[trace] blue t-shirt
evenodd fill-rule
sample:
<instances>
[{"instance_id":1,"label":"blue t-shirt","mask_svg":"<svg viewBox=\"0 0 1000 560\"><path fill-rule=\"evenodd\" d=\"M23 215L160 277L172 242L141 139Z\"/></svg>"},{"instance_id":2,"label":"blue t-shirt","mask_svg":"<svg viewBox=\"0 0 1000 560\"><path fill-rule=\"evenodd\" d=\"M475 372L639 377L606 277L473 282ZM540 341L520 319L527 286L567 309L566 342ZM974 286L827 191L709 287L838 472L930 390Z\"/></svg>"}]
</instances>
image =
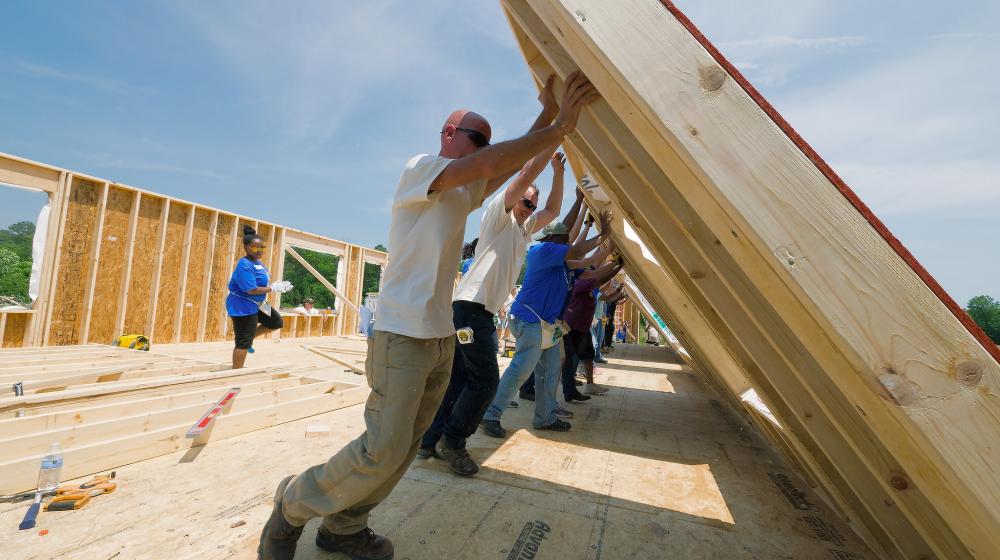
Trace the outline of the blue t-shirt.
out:
<instances>
[{"instance_id":1,"label":"blue t-shirt","mask_svg":"<svg viewBox=\"0 0 1000 560\"><path fill-rule=\"evenodd\" d=\"M474 259L473 258L469 258L462 261L460 265L460 274L466 274Z\"/></svg>"},{"instance_id":2,"label":"blue t-shirt","mask_svg":"<svg viewBox=\"0 0 1000 560\"><path fill-rule=\"evenodd\" d=\"M248 294L247 292L257 287L267 286L269 282L268 270L259 262L255 262L244 256L238 262L232 274L228 285L229 293L226 300L227 315L237 317L255 314L259 311L256 302L264 301L266 294Z\"/></svg>"},{"instance_id":3,"label":"blue t-shirt","mask_svg":"<svg viewBox=\"0 0 1000 560\"><path fill-rule=\"evenodd\" d=\"M565 258L570 248L570 245L548 242L541 242L529 248L526 255L526 269L522 287L511 307L511 313L525 323L538 323L539 317L547 322L552 323L558 318L567 300L570 286L567 275L568 270L565 263Z\"/></svg>"}]
</instances>

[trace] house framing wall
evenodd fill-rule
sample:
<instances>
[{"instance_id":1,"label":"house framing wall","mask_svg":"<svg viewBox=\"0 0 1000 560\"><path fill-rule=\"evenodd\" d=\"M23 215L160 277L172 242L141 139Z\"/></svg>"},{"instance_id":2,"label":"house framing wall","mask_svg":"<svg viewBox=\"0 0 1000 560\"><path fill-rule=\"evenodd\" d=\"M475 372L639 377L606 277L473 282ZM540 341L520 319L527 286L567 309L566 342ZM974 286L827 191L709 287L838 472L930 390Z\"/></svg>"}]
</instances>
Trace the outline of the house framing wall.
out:
<instances>
[{"instance_id":1,"label":"house framing wall","mask_svg":"<svg viewBox=\"0 0 1000 560\"><path fill-rule=\"evenodd\" d=\"M48 194L51 207L49 223L36 226L47 228L47 243L43 259L40 296L31 310L0 312L0 347L75 345L93 342L108 343L122 333L142 333L157 343L221 341L233 336L225 310L226 284L238 258L242 224L251 224L268 244L263 260L274 279L282 278L285 251L296 246L339 255L343 274L338 280L346 300L335 320L303 330L328 335L353 334L357 308L362 304L360 275L366 261L384 267L388 261L385 253L55 167L0 153L0 182L37 189ZM280 309L280 294L269 294L269 302ZM284 329L278 336L295 336L299 329Z\"/></svg>"},{"instance_id":2,"label":"house framing wall","mask_svg":"<svg viewBox=\"0 0 1000 560\"><path fill-rule=\"evenodd\" d=\"M752 387L775 420L763 430L825 494L876 552L886 558L992 558L1000 547L1000 481L993 467L1000 459L999 352L851 191L669 1L618 2L595 0L500 0L537 85L553 72L560 79L581 68L603 97L587 108L567 142L579 180L591 177L607 195L604 202L590 191L587 202L615 209L614 237L628 257L628 273L691 354L691 363L735 408L760 421L761 413L746 410L740 389Z\"/></svg>"}]
</instances>

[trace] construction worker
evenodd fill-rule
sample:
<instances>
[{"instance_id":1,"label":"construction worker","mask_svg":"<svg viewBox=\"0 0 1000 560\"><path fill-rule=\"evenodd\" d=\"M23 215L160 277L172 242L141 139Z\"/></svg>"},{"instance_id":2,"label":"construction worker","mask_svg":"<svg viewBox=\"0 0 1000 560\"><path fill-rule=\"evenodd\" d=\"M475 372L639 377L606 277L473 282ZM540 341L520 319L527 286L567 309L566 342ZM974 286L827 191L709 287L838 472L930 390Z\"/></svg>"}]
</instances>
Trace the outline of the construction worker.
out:
<instances>
[{"instance_id":1,"label":"construction worker","mask_svg":"<svg viewBox=\"0 0 1000 560\"><path fill-rule=\"evenodd\" d=\"M462 254L459 270L459 274L464 276L464 275L468 270L475 256L479 238L477 238L463 245Z\"/></svg>"},{"instance_id":2,"label":"construction worker","mask_svg":"<svg viewBox=\"0 0 1000 560\"><path fill-rule=\"evenodd\" d=\"M582 360L590 360L590 375L589 382L592 386L587 392L591 394L598 394L607 391L603 388L595 386L592 373L594 353L591 325L595 312L596 302L593 290L606 284L623 268L623 261L619 260L605 263L596 268L584 271L574 284L564 316L564 321L570 328L564 339L566 356L562 371L562 382L564 399L567 403L586 400L587 395L582 394L577 388L574 381L577 368ZM602 248L602 258L612 253L612 248L609 246Z\"/></svg>"},{"instance_id":3,"label":"construction worker","mask_svg":"<svg viewBox=\"0 0 1000 560\"><path fill-rule=\"evenodd\" d=\"M261 259L266 248L265 243L252 227L244 225L243 246L246 254L237 262L228 284L229 293L226 300L226 310L232 320L235 339L235 345L232 356L232 369L243 368L248 352L253 353L252 345L255 338L271 331L282 328L282 319L279 313L266 302L266 294L271 292L282 293L292 290L293 285L287 281L281 281L270 284L269 274Z\"/></svg>"},{"instance_id":4,"label":"construction worker","mask_svg":"<svg viewBox=\"0 0 1000 560\"><path fill-rule=\"evenodd\" d=\"M369 512L388 496L415 457L422 437L438 409L451 375L456 337L451 306L453 287L467 217L531 158L573 131L582 108L598 96L595 89L581 73L568 75L558 113L546 104L529 132L522 137L490 146L491 126L485 118L468 110L453 111L441 129L439 154L414 156L404 167L393 201L389 238L392 255L380 294L373 336L369 338L366 371L371 390L364 412L366 431L323 464L319 464L294 477L286 477L278 484L272 513L262 531L258 558L292 560L303 527L312 517L324 518L316 536L317 547L330 552L341 552L356 560L389 560L395 555L392 543L368 527ZM553 77L544 86L552 88Z\"/></svg>"},{"instance_id":5,"label":"construction worker","mask_svg":"<svg viewBox=\"0 0 1000 560\"><path fill-rule=\"evenodd\" d=\"M565 222L574 219L572 210L564 221L546 226L537 237L540 242L529 249L526 258L527 265L523 285L510 311L512 332L517 339L514 357L502 376L495 396L487 411L481 424L486 435L498 438L506 438L506 431L499 422L515 393L528 377L534 374L535 413L532 424L535 429L566 432L571 428L570 424L556 416L556 391L559 383L561 358L558 340L554 339L554 324L561 314L568 295L570 262L581 259L599 245L610 232L610 215L602 215L601 235L569 245L570 231Z\"/></svg>"},{"instance_id":6,"label":"construction worker","mask_svg":"<svg viewBox=\"0 0 1000 560\"><path fill-rule=\"evenodd\" d=\"M300 306L296 307L293 311L301 315L315 315L321 313L316 309L314 307L314 300L311 298L305 298Z\"/></svg>"},{"instance_id":7,"label":"construction worker","mask_svg":"<svg viewBox=\"0 0 1000 560\"><path fill-rule=\"evenodd\" d=\"M455 329L471 329L471 339L457 346L448 389L431 425L423 437L419 454L426 457L437 456L446 460L451 471L461 476L472 476L480 469L466 450L466 439L474 433L495 393L499 378L497 355L499 342L496 333L495 318L519 275L530 237L557 217L561 208L566 157L559 153L553 154L554 146L547 149L528 162L515 179L489 203L483 217L475 257L458 286L453 301ZM553 173L552 188L547 198L545 207L537 212L538 190L532 182L544 168L547 162L551 162ZM555 98L542 100L555 106Z\"/></svg>"}]
</instances>

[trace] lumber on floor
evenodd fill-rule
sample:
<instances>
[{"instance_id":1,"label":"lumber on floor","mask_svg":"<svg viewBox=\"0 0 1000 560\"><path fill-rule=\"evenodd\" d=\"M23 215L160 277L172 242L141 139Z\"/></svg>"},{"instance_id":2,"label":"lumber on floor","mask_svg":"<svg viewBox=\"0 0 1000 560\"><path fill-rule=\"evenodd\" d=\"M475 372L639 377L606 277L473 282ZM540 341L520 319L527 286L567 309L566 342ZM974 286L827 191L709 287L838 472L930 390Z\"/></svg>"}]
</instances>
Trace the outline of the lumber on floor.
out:
<instances>
[{"instance_id":1,"label":"lumber on floor","mask_svg":"<svg viewBox=\"0 0 1000 560\"><path fill-rule=\"evenodd\" d=\"M238 395L231 409L214 420L205 434L196 440L186 439L184 434L220 396L222 389L213 398L194 405L155 412L145 413L77 426L44 431L5 441L0 447L0 471L11 473L0 482L0 493L11 493L29 490L37 480L37 465L45 454L51 441L60 441L64 458L63 477L74 478L115 468L122 465L301 418L360 403L367 397L368 387L338 385L333 383L305 378L302 385L283 388L260 395Z\"/></svg>"},{"instance_id":2,"label":"lumber on floor","mask_svg":"<svg viewBox=\"0 0 1000 560\"><path fill-rule=\"evenodd\" d=\"M356 363L353 364L348 360L349 356L339 357L335 355L336 350L332 351L322 348L306 344L302 344L303 348L337 364L346 368L353 373L360 375L364 375L365 371L363 367L364 360L361 360L360 365ZM355 358L355 362L359 361ZM356 357L356 354L351 355Z\"/></svg>"}]
</instances>

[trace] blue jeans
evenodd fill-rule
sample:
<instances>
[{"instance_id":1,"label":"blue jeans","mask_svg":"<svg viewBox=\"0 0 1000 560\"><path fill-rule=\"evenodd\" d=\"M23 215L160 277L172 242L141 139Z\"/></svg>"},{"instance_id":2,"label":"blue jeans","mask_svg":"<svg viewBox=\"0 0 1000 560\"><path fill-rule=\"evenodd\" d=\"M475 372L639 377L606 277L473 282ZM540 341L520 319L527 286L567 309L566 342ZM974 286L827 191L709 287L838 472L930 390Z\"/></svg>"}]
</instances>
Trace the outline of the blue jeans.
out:
<instances>
[{"instance_id":1,"label":"blue jeans","mask_svg":"<svg viewBox=\"0 0 1000 560\"><path fill-rule=\"evenodd\" d=\"M596 325L593 326L591 330L593 343L595 348L595 359L598 360L603 359L601 349L605 336L604 332L605 328L602 320L598 318Z\"/></svg>"},{"instance_id":2,"label":"blue jeans","mask_svg":"<svg viewBox=\"0 0 1000 560\"><path fill-rule=\"evenodd\" d=\"M541 346L541 323L525 323L514 315L510 320L511 333L516 337L515 353L511 362L501 377L495 397L484 415L484 420L500 421L503 413L523 382L534 372L535 380L535 411L533 421L533 427L541 427L553 424L556 419L555 413L556 405L555 395L560 377L560 357L558 344L542 351Z\"/></svg>"}]
</instances>

